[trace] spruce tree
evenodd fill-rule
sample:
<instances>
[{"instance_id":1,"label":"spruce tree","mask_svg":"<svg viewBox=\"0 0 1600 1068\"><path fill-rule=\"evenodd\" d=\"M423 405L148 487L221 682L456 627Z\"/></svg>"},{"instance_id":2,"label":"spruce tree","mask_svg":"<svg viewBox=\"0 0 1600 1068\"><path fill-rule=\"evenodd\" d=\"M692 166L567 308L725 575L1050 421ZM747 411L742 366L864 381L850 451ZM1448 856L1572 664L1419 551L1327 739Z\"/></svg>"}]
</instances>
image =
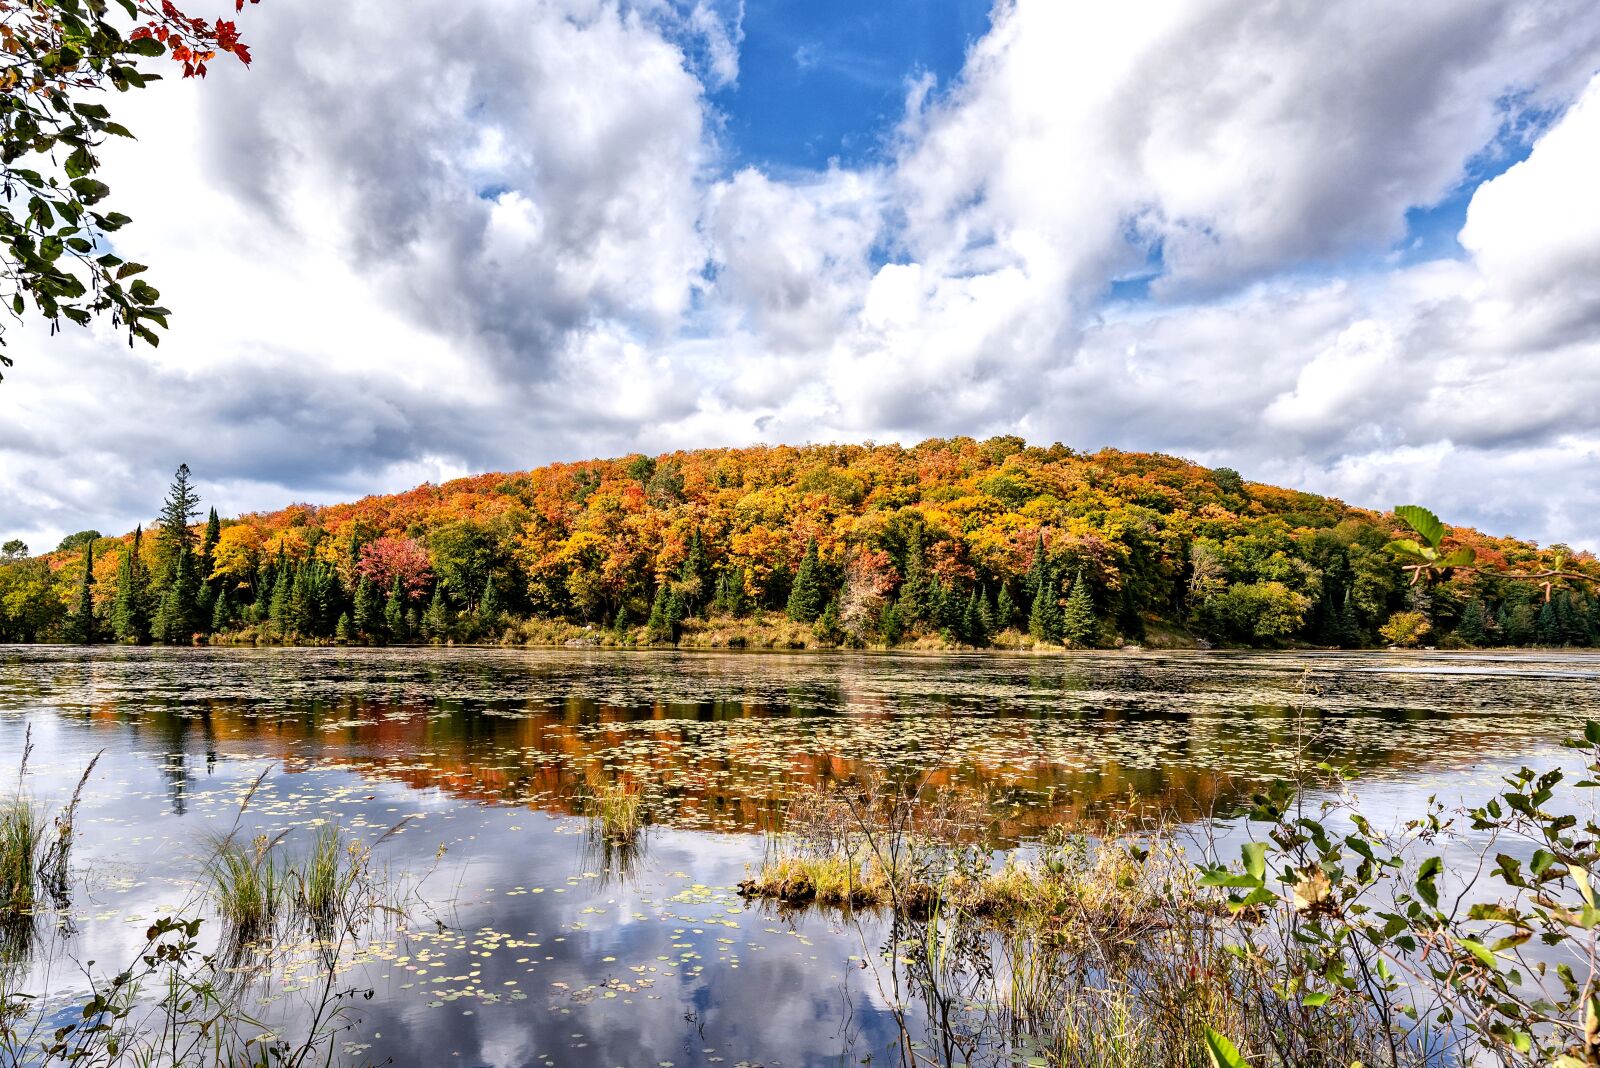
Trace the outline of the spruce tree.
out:
<instances>
[{"instance_id":1,"label":"spruce tree","mask_svg":"<svg viewBox=\"0 0 1600 1068\"><path fill-rule=\"evenodd\" d=\"M212 577L212 572L215 564L214 555L215 549L220 539L221 526L219 516L214 506L209 511L207 523L201 544L200 559L200 576L203 583L209 587L216 584Z\"/></svg>"},{"instance_id":2,"label":"spruce tree","mask_svg":"<svg viewBox=\"0 0 1600 1068\"><path fill-rule=\"evenodd\" d=\"M342 644L349 644L352 634L350 616L346 613L340 613L336 624L334 636L337 643Z\"/></svg>"},{"instance_id":3,"label":"spruce tree","mask_svg":"<svg viewBox=\"0 0 1600 1068\"><path fill-rule=\"evenodd\" d=\"M844 632L842 627L838 599L834 598L829 601L827 606L815 624L813 630L817 638L824 643L837 644L844 638Z\"/></svg>"},{"instance_id":4,"label":"spruce tree","mask_svg":"<svg viewBox=\"0 0 1600 1068\"><path fill-rule=\"evenodd\" d=\"M376 633L382 621L382 608L375 587L369 578L362 576L358 582L354 603L353 623L357 633L368 637Z\"/></svg>"},{"instance_id":5,"label":"spruce tree","mask_svg":"<svg viewBox=\"0 0 1600 1068\"><path fill-rule=\"evenodd\" d=\"M97 635L93 604L93 544L91 540L85 546L82 577L75 607L68 621L67 632L70 640L79 644L94 644Z\"/></svg>"},{"instance_id":6,"label":"spruce tree","mask_svg":"<svg viewBox=\"0 0 1600 1068\"><path fill-rule=\"evenodd\" d=\"M436 585L433 596L422 620L422 631L424 636L433 641L442 641L449 637L450 622L449 609L444 597L442 585Z\"/></svg>"},{"instance_id":7,"label":"spruce tree","mask_svg":"<svg viewBox=\"0 0 1600 1068\"><path fill-rule=\"evenodd\" d=\"M1475 646L1483 645L1487 639L1486 610L1484 603L1480 597L1474 596L1465 607L1455 633L1463 641Z\"/></svg>"},{"instance_id":8,"label":"spruce tree","mask_svg":"<svg viewBox=\"0 0 1600 1068\"><path fill-rule=\"evenodd\" d=\"M1037 532L1033 561L1023 580L1022 587L1024 602L1030 613L1030 630L1033 604L1047 585L1053 587L1053 575L1049 562L1042 531Z\"/></svg>"},{"instance_id":9,"label":"spruce tree","mask_svg":"<svg viewBox=\"0 0 1600 1068\"><path fill-rule=\"evenodd\" d=\"M1552 600L1546 600L1538 612L1534 632L1534 642L1542 646L1556 646L1561 644L1561 636L1555 607Z\"/></svg>"},{"instance_id":10,"label":"spruce tree","mask_svg":"<svg viewBox=\"0 0 1600 1068\"><path fill-rule=\"evenodd\" d=\"M741 566L735 566L725 571L719 581L719 587L717 607L722 611L735 618L743 616L749 608L745 591L745 569Z\"/></svg>"},{"instance_id":11,"label":"spruce tree","mask_svg":"<svg viewBox=\"0 0 1600 1068\"><path fill-rule=\"evenodd\" d=\"M138 644L150 639L149 592L148 576L141 557L142 525L136 529L131 545L123 550L118 573L117 587L112 616L112 627L115 638L120 642Z\"/></svg>"},{"instance_id":12,"label":"spruce tree","mask_svg":"<svg viewBox=\"0 0 1600 1068\"><path fill-rule=\"evenodd\" d=\"M232 608L228 591L226 587L221 587L214 597L210 623L211 633L224 633L232 624Z\"/></svg>"},{"instance_id":13,"label":"spruce tree","mask_svg":"<svg viewBox=\"0 0 1600 1068\"><path fill-rule=\"evenodd\" d=\"M988 646L989 639L986 625L979 605L983 602L975 589L969 596L962 615L961 635L965 642L976 647Z\"/></svg>"},{"instance_id":14,"label":"spruce tree","mask_svg":"<svg viewBox=\"0 0 1600 1068\"><path fill-rule=\"evenodd\" d=\"M1007 584L1001 583L996 612L996 625L1000 630L1016 626L1019 620L1019 611Z\"/></svg>"},{"instance_id":15,"label":"spruce tree","mask_svg":"<svg viewBox=\"0 0 1600 1068\"><path fill-rule=\"evenodd\" d=\"M708 600L706 596L707 580L710 573L710 564L698 526L691 533L686 559L680 569L680 580L687 592L685 598L687 610L692 613Z\"/></svg>"},{"instance_id":16,"label":"spruce tree","mask_svg":"<svg viewBox=\"0 0 1600 1068\"><path fill-rule=\"evenodd\" d=\"M276 570L276 575L268 607L268 621L272 634L281 640L286 637L292 626L290 611L291 582L290 569L286 566L280 565Z\"/></svg>"},{"instance_id":17,"label":"spruce tree","mask_svg":"<svg viewBox=\"0 0 1600 1068\"><path fill-rule=\"evenodd\" d=\"M187 643L200 628L197 618L198 604L198 582L194 555L189 546L180 542L176 558L171 567L170 578L161 598L152 630L156 640L171 644Z\"/></svg>"},{"instance_id":18,"label":"spruce tree","mask_svg":"<svg viewBox=\"0 0 1600 1068\"><path fill-rule=\"evenodd\" d=\"M186 550L192 553L196 548L196 540L190 525L198 513L199 497L190 482L190 472L186 464L181 464L176 471L160 513L159 523L161 560L163 565L162 579L169 585L174 579L179 556Z\"/></svg>"},{"instance_id":19,"label":"spruce tree","mask_svg":"<svg viewBox=\"0 0 1600 1068\"><path fill-rule=\"evenodd\" d=\"M1074 646L1085 646L1093 644L1098 631L1098 623L1094 611L1093 603L1086 584L1080 571L1075 581L1070 595L1067 600L1061 623L1061 635Z\"/></svg>"},{"instance_id":20,"label":"spruce tree","mask_svg":"<svg viewBox=\"0 0 1600 1068\"><path fill-rule=\"evenodd\" d=\"M394 580L385 605L384 620L387 633L391 640L404 641L408 636L407 632L404 602L404 593L400 577L397 575Z\"/></svg>"},{"instance_id":21,"label":"spruce tree","mask_svg":"<svg viewBox=\"0 0 1600 1068\"><path fill-rule=\"evenodd\" d=\"M808 546L791 588L787 606L787 616L797 623L813 623L818 619L825 606L826 597L819 554L815 540L808 541Z\"/></svg>"},{"instance_id":22,"label":"spruce tree","mask_svg":"<svg viewBox=\"0 0 1600 1068\"><path fill-rule=\"evenodd\" d=\"M899 643L904 635L904 621L897 603L891 602L884 605L879 618L879 629L880 635L885 645L891 647Z\"/></svg>"},{"instance_id":23,"label":"spruce tree","mask_svg":"<svg viewBox=\"0 0 1600 1068\"><path fill-rule=\"evenodd\" d=\"M631 624L628 615L626 604L621 604L618 608L613 624L613 634L619 644L624 644L629 640Z\"/></svg>"},{"instance_id":24,"label":"spruce tree","mask_svg":"<svg viewBox=\"0 0 1600 1068\"><path fill-rule=\"evenodd\" d=\"M493 577L491 574L486 580L483 592L477 607L477 613L481 620L491 625L498 616L500 611L498 597Z\"/></svg>"},{"instance_id":25,"label":"spruce tree","mask_svg":"<svg viewBox=\"0 0 1600 1068\"><path fill-rule=\"evenodd\" d=\"M1047 644L1058 644L1062 637L1062 619L1056 591L1053 581L1046 579L1035 594L1029 620L1029 633L1036 642Z\"/></svg>"},{"instance_id":26,"label":"spruce tree","mask_svg":"<svg viewBox=\"0 0 1600 1068\"><path fill-rule=\"evenodd\" d=\"M1575 600L1574 591L1563 591L1558 600L1558 628L1563 645L1581 647L1589 644L1590 636L1585 615L1581 607Z\"/></svg>"}]
</instances>

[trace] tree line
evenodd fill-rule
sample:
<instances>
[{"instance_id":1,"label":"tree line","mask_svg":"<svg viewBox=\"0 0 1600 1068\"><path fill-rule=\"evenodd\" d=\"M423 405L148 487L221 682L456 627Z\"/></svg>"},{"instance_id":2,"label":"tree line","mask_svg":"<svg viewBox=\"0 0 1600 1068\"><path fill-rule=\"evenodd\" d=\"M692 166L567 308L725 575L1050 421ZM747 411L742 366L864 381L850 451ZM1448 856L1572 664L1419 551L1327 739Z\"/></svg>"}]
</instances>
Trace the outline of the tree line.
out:
<instances>
[{"instance_id":1,"label":"tree line","mask_svg":"<svg viewBox=\"0 0 1600 1068\"><path fill-rule=\"evenodd\" d=\"M1031 447L1017 439L927 441L918 446L818 446L716 450L561 465L510 475L487 475L338 506L303 506L225 520L214 509L200 522L200 499L187 466L178 468L154 523L117 539L84 530L39 557L13 541L0 550L0 639L185 643L201 640L392 642L495 640L527 621L550 621L625 643L672 643L718 628L732 634L782 626L820 645L1073 646L1199 639L1227 645L1591 645L1600 642L1599 566L1591 556L1438 526L1424 547L1404 521L1160 455Z\"/></svg>"}]
</instances>

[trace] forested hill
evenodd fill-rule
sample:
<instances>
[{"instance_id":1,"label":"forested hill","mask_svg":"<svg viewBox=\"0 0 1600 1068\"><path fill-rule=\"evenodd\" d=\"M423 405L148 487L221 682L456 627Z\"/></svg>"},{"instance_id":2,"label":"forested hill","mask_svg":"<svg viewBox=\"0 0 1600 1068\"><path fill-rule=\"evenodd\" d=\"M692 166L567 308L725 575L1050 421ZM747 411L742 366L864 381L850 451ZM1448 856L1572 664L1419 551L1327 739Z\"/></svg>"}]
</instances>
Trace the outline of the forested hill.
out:
<instances>
[{"instance_id":1,"label":"forested hill","mask_svg":"<svg viewBox=\"0 0 1600 1068\"><path fill-rule=\"evenodd\" d=\"M1544 584L1507 575L1551 568L1600 576L1595 559L1450 527L1443 547L1474 548L1477 567L1425 574L1415 585L1386 545L1404 532L1395 518L1162 455L1034 446L1009 438L930 440L912 448L888 445L719 449L553 465L522 473L483 475L336 506L304 506L195 525L199 493L182 470L157 524L137 538L76 534L53 553L31 558L14 542L0 566L0 636L10 640L337 640L353 642L519 640L795 645L1100 646L1129 642L1269 644L1587 644L1600 637L1600 604L1582 579Z\"/></svg>"}]
</instances>

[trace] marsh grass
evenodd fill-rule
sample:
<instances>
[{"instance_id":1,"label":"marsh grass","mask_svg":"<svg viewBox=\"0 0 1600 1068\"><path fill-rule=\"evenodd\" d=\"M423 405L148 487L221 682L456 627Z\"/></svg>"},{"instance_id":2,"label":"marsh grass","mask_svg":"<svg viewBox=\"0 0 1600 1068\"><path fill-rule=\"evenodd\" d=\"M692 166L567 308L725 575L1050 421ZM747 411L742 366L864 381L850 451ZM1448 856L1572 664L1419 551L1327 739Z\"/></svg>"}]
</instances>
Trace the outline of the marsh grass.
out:
<instances>
[{"instance_id":1,"label":"marsh grass","mask_svg":"<svg viewBox=\"0 0 1600 1068\"><path fill-rule=\"evenodd\" d=\"M277 848L284 836L259 835L246 845L230 834L213 841L204 865L204 874L218 914L227 925L230 941L252 942L270 935L290 899L290 873Z\"/></svg>"},{"instance_id":2,"label":"marsh grass","mask_svg":"<svg viewBox=\"0 0 1600 1068\"><path fill-rule=\"evenodd\" d=\"M1268 961L1236 953L1235 918L1223 909L1182 844L1161 828L1092 834L1054 831L1030 851L995 857L978 845L983 832L981 812L952 808L935 795L878 787L854 793L796 799L786 832L773 836L760 869L739 888L746 897L771 901L786 909L814 906L887 911L892 934L883 952L891 973L878 979L885 991L915 990L943 1048L935 1063L986 1063L998 1053L1023 1063L1080 1068L1190 1068L1212 1064L1206 1043L1207 1027L1239 1037L1254 1048L1286 1051L1269 1064L1314 1068L1398 1063L1380 1054L1381 1031L1362 1015L1316 1012L1280 995L1282 976Z\"/></svg>"},{"instance_id":3,"label":"marsh grass","mask_svg":"<svg viewBox=\"0 0 1600 1068\"><path fill-rule=\"evenodd\" d=\"M44 840L44 820L41 810L20 793L0 803L0 912L9 917L18 917L31 914L38 900L37 879L41 847Z\"/></svg>"},{"instance_id":4,"label":"marsh grass","mask_svg":"<svg viewBox=\"0 0 1600 1068\"><path fill-rule=\"evenodd\" d=\"M644 804L642 792L635 783L621 781L602 781L590 786L590 802L589 807L595 833L604 840L616 843L634 841L646 826L648 814Z\"/></svg>"}]
</instances>

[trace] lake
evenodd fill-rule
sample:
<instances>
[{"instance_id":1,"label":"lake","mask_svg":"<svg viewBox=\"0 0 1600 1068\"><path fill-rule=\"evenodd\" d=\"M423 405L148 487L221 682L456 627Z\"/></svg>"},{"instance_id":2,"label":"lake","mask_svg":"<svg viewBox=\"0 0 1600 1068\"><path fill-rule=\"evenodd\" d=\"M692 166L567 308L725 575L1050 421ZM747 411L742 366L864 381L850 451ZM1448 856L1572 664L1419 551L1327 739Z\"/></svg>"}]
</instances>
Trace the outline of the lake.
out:
<instances>
[{"instance_id":1,"label":"lake","mask_svg":"<svg viewBox=\"0 0 1600 1068\"><path fill-rule=\"evenodd\" d=\"M1600 707L1600 655L1584 653L1115 653L1054 656L710 653L468 649L95 649L0 647L0 788L8 789L31 731L28 792L54 811L100 752L77 818L73 901L34 948L11 963L12 983L68 1014L87 993L83 962L114 968L136 953L151 919L194 909L206 842L223 833L283 835L287 850L328 824L379 845L374 855L409 878L407 914L366 938L341 967L354 996L335 1044L336 1063L414 1065L826 1065L904 1062L908 1047L934 1041L881 962L887 924L877 915L782 911L744 902L733 888L757 864L796 790L879 778L980 797L991 815L990 847L1026 846L1054 825L1085 826L1130 814L1222 829L1252 788L1308 759L1346 765L1374 823L1403 819L1434 793L1447 803L1486 798L1507 769L1560 759L1559 743ZM616 780L637 784L653 824L627 855L597 843L583 814L597 787ZM288 959L263 1003L291 1016L310 981L306 962Z\"/></svg>"}]
</instances>

